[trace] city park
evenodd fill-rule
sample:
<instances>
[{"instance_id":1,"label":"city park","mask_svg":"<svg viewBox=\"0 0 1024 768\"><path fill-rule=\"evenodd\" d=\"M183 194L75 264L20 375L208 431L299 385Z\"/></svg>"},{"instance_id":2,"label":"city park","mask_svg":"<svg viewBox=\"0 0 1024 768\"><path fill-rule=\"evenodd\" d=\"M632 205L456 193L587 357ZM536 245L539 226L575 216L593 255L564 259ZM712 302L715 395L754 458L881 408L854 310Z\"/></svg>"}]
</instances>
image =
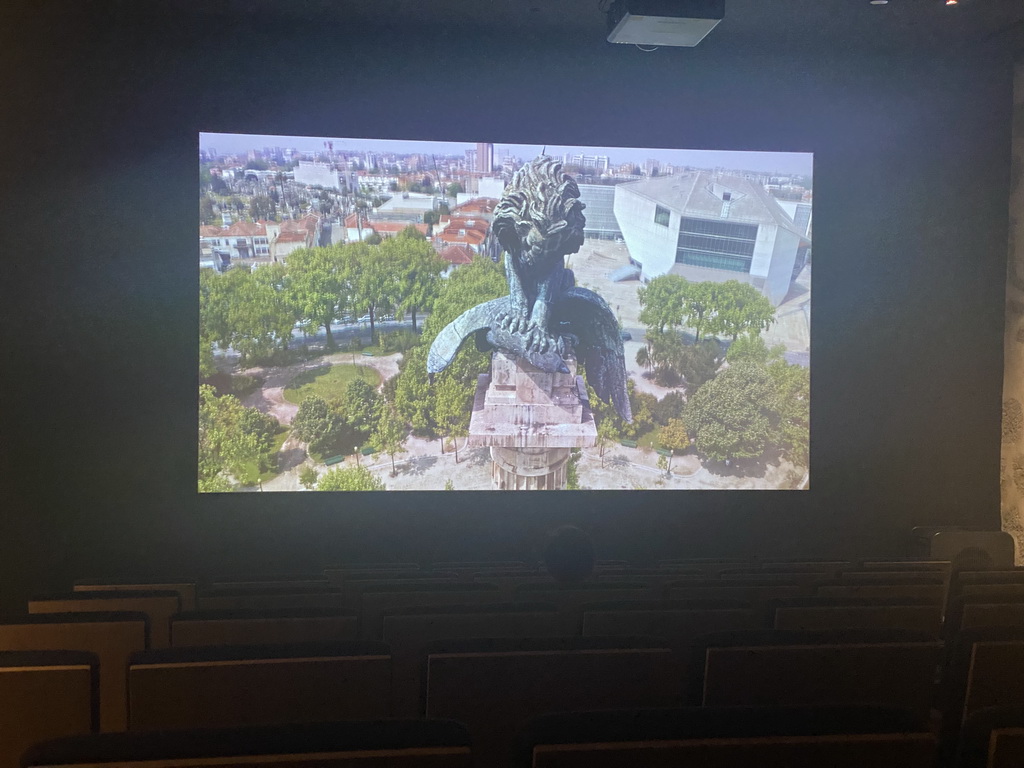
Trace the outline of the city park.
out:
<instances>
[{"instance_id":1,"label":"city park","mask_svg":"<svg viewBox=\"0 0 1024 768\"><path fill-rule=\"evenodd\" d=\"M466 343L450 367L430 380L426 368L427 350L441 329L468 308L508 293L503 268L485 256L451 270L420 232L411 226L393 238L302 249L289 254L286 262L200 273L199 490L205 492L284 490L482 489L488 487L480 449L467 449L466 438L478 375L488 370L489 356ZM632 424L592 395L599 444L593 450L573 451L568 488L806 488L809 438L809 371L785 361L783 347L766 343L764 333L776 321L776 310L755 288L740 282L692 282L670 273L642 285L636 280L614 283L607 277L619 263L608 243L590 242L570 258L578 276L609 297L625 330Z\"/></svg>"}]
</instances>

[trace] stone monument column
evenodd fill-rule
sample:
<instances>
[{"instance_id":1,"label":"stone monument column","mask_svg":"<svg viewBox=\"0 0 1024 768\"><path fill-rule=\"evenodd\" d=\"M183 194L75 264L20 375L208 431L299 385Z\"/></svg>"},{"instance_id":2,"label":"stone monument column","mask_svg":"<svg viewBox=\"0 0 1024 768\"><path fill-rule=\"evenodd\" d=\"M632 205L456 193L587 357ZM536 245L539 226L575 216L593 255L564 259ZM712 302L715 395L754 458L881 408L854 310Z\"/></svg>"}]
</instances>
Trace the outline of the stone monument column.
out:
<instances>
[{"instance_id":1,"label":"stone monument column","mask_svg":"<svg viewBox=\"0 0 1024 768\"><path fill-rule=\"evenodd\" d=\"M497 490L556 490L565 488L570 449L595 446L597 433L584 382L576 373L576 359L570 355L564 356L567 372L546 372L525 360L499 350L492 353L491 373L479 375L467 442L472 446L489 446L492 460L492 485Z\"/></svg>"}]
</instances>

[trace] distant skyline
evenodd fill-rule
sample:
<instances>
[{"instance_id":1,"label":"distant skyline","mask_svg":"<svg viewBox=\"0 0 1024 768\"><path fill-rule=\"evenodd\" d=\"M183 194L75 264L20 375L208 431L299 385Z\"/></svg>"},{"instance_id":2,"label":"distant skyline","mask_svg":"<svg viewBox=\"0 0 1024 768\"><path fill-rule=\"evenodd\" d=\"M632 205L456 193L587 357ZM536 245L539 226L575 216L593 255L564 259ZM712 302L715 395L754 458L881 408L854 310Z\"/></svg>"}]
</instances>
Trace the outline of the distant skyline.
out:
<instances>
[{"instance_id":1,"label":"distant skyline","mask_svg":"<svg viewBox=\"0 0 1024 768\"><path fill-rule=\"evenodd\" d=\"M546 145L546 152L554 157L569 154L608 155L612 166L628 162L641 165L649 158L666 164L707 168L720 167L760 172L811 176L813 171L813 155L808 153L720 150ZM476 142L449 142L329 137L309 137L251 134L199 133L200 150L212 148L223 154L239 154L268 147L294 148L302 152L314 153L325 151L324 142L333 142L335 152L351 153L373 151L401 154L430 154L463 156L467 150L475 150ZM528 161L545 150L545 144L494 144L496 161L506 153Z\"/></svg>"}]
</instances>

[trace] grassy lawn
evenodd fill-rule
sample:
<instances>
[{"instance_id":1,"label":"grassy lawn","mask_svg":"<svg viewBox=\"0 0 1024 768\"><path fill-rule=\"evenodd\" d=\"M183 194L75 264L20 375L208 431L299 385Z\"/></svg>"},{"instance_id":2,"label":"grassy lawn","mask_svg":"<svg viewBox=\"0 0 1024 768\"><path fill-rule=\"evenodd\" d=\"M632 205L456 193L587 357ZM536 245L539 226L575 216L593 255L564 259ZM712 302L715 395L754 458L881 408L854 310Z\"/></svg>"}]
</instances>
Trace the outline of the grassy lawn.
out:
<instances>
[{"instance_id":1,"label":"grassy lawn","mask_svg":"<svg viewBox=\"0 0 1024 768\"><path fill-rule=\"evenodd\" d=\"M254 486L262 482L266 482L275 477L279 474L279 470L275 467L262 473L259 472L258 462L249 462L245 467L244 471L238 479L241 484L245 486ZM279 453L290 431L288 427L282 427L275 436L271 453L272 460Z\"/></svg>"},{"instance_id":2,"label":"grassy lawn","mask_svg":"<svg viewBox=\"0 0 1024 768\"><path fill-rule=\"evenodd\" d=\"M285 388L283 393L285 400L298 405L308 396L314 394L329 400L333 398L338 399L344 397L348 384L355 379L364 378L376 388L380 383L380 377L376 370L359 364L341 363L331 366L325 366L301 373L294 378Z\"/></svg>"},{"instance_id":3,"label":"grassy lawn","mask_svg":"<svg viewBox=\"0 0 1024 768\"><path fill-rule=\"evenodd\" d=\"M658 439L659 437L659 429L656 425L655 428L644 434L637 441L639 449L640 448L651 450L656 450L662 447Z\"/></svg>"}]
</instances>

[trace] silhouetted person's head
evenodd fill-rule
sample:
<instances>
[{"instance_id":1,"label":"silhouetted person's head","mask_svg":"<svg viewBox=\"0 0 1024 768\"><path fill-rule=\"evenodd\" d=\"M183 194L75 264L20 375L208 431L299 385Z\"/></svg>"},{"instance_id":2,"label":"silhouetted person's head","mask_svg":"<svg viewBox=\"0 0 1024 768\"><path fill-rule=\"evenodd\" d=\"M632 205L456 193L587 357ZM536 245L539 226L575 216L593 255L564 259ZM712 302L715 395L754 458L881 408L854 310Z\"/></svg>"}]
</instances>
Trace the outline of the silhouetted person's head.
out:
<instances>
[{"instance_id":1,"label":"silhouetted person's head","mask_svg":"<svg viewBox=\"0 0 1024 768\"><path fill-rule=\"evenodd\" d=\"M592 574L595 564L595 558L593 544L589 536L582 530L574 526L562 526L553 532L544 550L544 563L549 574L558 582L569 583L583 581Z\"/></svg>"}]
</instances>

